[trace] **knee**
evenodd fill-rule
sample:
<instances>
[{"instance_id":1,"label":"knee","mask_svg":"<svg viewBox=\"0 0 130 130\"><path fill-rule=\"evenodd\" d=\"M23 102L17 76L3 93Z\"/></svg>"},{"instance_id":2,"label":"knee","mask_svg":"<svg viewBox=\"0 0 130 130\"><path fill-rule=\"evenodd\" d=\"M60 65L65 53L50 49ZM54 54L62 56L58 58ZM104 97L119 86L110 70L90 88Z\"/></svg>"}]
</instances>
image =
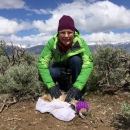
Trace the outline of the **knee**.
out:
<instances>
[{"instance_id":1,"label":"knee","mask_svg":"<svg viewBox=\"0 0 130 130\"><path fill-rule=\"evenodd\" d=\"M60 72L58 71L60 70L56 69L50 67L49 70L50 74L52 78L57 78L58 77Z\"/></svg>"},{"instance_id":2,"label":"knee","mask_svg":"<svg viewBox=\"0 0 130 130\"><path fill-rule=\"evenodd\" d=\"M72 56L70 59L70 64L76 64L74 65L78 64L82 64L82 60L80 56L78 55L74 55L76 56Z\"/></svg>"},{"instance_id":3,"label":"knee","mask_svg":"<svg viewBox=\"0 0 130 130\"><path fill-rule=\"evenodd\" d=\"M55 69L50 69L49 67L49 70L51 77L55 77L56 72Z\"/></svg>"},{"instance_id":4,"label":"knee","mask_svg":"<svg viewBox=\"0 0 130 130\"><path fill-rule=\"evenodd\" d=\"M57 78L60 74L60 64L56 63L55 63L49 67L49 71L52 78Z\"/></svg>"}]
</instances>

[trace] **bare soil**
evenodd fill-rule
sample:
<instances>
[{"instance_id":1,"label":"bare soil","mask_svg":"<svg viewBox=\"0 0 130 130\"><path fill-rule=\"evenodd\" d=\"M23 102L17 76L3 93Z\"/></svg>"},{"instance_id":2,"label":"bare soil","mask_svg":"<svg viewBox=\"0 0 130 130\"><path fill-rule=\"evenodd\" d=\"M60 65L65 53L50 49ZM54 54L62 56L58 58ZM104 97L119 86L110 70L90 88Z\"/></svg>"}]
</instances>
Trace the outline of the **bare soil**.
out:
<instances>
[{"instance_id":1,"label":"bare soil","mask_svg":"<svg viewBox=\"0 0 130 130\"><path fill-rule=\"evenodd\" d=\"M130 123L126 118L122 116L121 105L121 103L125 101L125 102L130 104L130 93L128 92L125 92L121 93L117 93L113 95L109 95L107 94L103 95L99 94L92 94L85 96L85 99L89 105L90 108L87 119L81 119L77 114L75 117L72 121L68 122L61 121L57 119L50 114L48 113L42 114L38 111L35 110L35 106L37 101L27 101L19 102L10 106L8 109L4 109L0 114L0 130L130 130Z\"/></svg>"}]
</instances>

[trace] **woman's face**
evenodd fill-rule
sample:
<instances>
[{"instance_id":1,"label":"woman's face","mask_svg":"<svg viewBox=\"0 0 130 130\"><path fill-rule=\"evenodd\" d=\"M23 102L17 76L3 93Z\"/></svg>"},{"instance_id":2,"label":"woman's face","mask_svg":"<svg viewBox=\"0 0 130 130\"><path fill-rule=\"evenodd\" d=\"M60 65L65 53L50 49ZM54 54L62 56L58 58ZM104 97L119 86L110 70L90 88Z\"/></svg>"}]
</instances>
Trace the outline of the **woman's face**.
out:
<instances>
[{"instance_id":1,"label":"woman's face","mask_svg":"<svg viewBox=\"0 0 130 130\"><path fill-rule=\"evenodd\" d=\"M72 43L72 42L74 38L74 31L73 31L69 29L65 29L60 31L59 32L59 40L66 46L67 46Z\"/></svg>"}]
</instances>

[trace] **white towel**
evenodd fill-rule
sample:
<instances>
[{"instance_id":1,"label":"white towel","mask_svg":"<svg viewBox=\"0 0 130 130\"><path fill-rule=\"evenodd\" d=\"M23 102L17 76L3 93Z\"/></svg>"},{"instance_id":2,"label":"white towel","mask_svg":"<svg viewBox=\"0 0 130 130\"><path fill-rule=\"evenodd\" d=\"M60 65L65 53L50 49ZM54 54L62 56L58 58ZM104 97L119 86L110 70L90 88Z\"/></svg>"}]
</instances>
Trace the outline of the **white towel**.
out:
<instances>
[{"instance_id":1,"label":"white towel","mask_svg":"<svg viewBox=\"0 0 130 130\"><path fill-rule=\"evenodd\" d=\"M50 113L55 117L60 120L64 121L68 121L72 120L75 116L75 111L71 108L69 103L61 101L51 102L47 102L43 100L40 98L39 98L36 104L36 110L41 111L39 112L44 113L48 112Z\"/></svg>"}]
</instances>

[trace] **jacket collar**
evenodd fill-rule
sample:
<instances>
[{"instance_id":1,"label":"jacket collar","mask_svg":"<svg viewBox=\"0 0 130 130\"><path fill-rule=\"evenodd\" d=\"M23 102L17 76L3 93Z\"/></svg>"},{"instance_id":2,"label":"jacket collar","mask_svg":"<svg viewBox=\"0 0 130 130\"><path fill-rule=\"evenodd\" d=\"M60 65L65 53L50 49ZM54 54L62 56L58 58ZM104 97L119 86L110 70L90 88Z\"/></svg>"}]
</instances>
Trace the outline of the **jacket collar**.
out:
<instances>
[{"instance_id":1,"label":"jacket collar","mask_svg":"<svg viewBox=\"0 0 130 130\"><path fill-rule=\"evenodd\" d=\"M79 42L77 40L76 43L71 46L70 49L72 51L73 51L77 50L81 48ZM56 44L56 49L55 49L58 53L63 54L61 46L58 44Z\"/></svg>"}]
</instances>

